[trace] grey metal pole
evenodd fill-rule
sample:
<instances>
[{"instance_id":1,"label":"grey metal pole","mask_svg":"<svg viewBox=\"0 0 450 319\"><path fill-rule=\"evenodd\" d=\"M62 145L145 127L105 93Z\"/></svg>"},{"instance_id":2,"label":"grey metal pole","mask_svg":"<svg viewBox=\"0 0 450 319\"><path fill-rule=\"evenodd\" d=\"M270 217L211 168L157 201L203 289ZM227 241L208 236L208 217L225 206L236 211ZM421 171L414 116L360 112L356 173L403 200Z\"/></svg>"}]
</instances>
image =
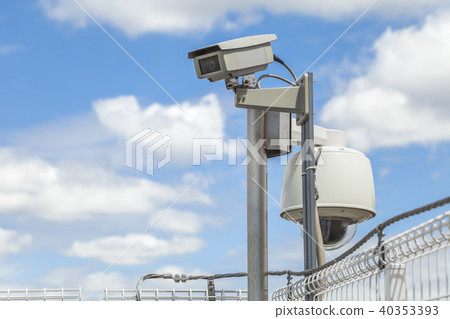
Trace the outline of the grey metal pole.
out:
<instances>
[{"instance_id":1,"label":"grey metal pole","mask_svg":"<svg viewBox=\"0 0 450 319\"><path fill-rule=\"evenodd\" d=\"M315 163L314 148L314 144L313 91L313 77L312 73L308 73L308 77L304 79L310 82L308 84L309 91L307 93L309 97L307 100L309 105L309 115L306 121L302 125L301 129L302 137L302 181L303 203L304 255L304 270L315 268L317 264L316 243L316 226L315 209L316 205L315 194L314 168ZM306 299L309 300L313 300L313 295L308 295Z\"/></svg>"},{"instance_id":2,"label":"grey metal pole","mask_svg":"<svg viewBox=\"0 0 450 319\"><path fill-rule=\"evenodd\" d=\"M248 279L248 300L253 301L263 301L268 300L268 280L267 276L268 266L268 238L267 234L268 230L267 209L267 155L263 146L258 151L260 158L256 160L247 149L247 154L250 161L247 165L247 245ZM248 142L255 146L259 140L264 139L264 125L263 110L247 109L247 136Z\"/></svg>"}]
</instances>

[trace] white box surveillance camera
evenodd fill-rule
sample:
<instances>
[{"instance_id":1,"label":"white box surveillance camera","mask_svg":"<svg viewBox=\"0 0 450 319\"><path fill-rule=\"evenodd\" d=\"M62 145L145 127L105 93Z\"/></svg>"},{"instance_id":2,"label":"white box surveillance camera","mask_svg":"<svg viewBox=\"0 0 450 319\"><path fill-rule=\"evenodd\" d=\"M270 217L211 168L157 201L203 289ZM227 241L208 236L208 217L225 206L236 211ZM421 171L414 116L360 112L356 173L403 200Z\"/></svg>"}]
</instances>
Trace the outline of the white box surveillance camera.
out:
<instances>
[{"instance_id":1,"label":"white box surveillance camera","mask_svg":"<svg viewBox=\"0 0 450 319\"><path fill-rule=\"evenodd\" d=\"M265 70L269 64L274 61L273 54L270 42L277 39L276 34L267 34L265 35L260 35L240 38L223 42L202 48L188 53L188 58L193 59L197 76L199 79L206 78L213 82L221 80L229 79Z\"/></svg>"}]
</instances>

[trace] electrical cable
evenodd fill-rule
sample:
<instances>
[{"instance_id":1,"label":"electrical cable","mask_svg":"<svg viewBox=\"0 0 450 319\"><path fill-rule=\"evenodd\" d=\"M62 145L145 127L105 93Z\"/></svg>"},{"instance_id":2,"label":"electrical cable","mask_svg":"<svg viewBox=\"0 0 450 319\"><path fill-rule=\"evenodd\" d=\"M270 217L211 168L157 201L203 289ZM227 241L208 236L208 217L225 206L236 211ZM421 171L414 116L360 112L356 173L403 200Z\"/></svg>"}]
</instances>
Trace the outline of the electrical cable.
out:
<instances>
[{"instance_id":1,"label":"electrical cable","mask_svg":"<svg viewBox=\"0 0 450 319\"><path fill-rule=\"evenodd\" d=\"M274 54L273 55L274 61L279 63L283 65L290 73L293 77L294 78L294 82L297 83L298 79L297 77L291 68L280 58Z\"/></svg>"},{"instance_id":2,"label":"electrical cable","mask_svg":"<svg viewBox=\"0 0 450 319\"><path fill-rule=\"evenodd\" d=\"M435 208L443 206L450 203L450 196L423 206L397 215L378 225L353 246L338 257L331 261L313 269L297 272L289 270L277 271L271 271L267 272L266 276L281 276L285 275L292 276L308 276L331 266L341 261L353 253L374 236L382 233L383 229L401 220L426 212ZM136 286L136 300L141 301L141 285L144 280L151 279L172 279L176 282L185 282L189 280L194 280L203 279L208 280L228 278L243 277L249 275L245 272L241 272L237 273L230 273L220 274L202 275L156 274L152 273L142 276L139 280Z\"/></svg>"},{"instance_id":3,"label":"electrical cable","mask_svg":"<svg viewBox=\"0 0 450 319\"><path fill-rule=\"evenodd\" d=\"M294 82L290 81L287 79L283 77L277 75L271 74L266 74L259 77L257 81L256 88L259 89L261 88L260 85L261 80L268 77L276 78L285 82L292 86L297 86L297 81L298 81L297 77L291 68L280 58L274 54L273 56L274 60L275 61L283 65L290 73L294 79Z\"/></svg>"},{"instance_id":4,"label":"electrical cable","mask_svg":"<svg viewBox=\"0 0 450 319\"><path fill-rule=\"evenodd\" d=\"M136 299L137 301L141 301L141 285L144 280L153 279L163 278L166 279L174 277L170 274L157 274L151 273L143 276L139 279L137 284L136 287Z\"/></svg>"},{"instance_id":5,"label":"electrical cable","mask_svg":"<svg viewBox=\"0 0 450 319\"><path fill-rule=\"evenodd\" d=\"M277 75L271 74L264 74L258 78L256 86L258 90L259 88L260 90L260 83L262 79L269 77L275 78L284 81L292 86L296 85L294 83L288 80L283 77Z\"/></svg>"}]
</instances>

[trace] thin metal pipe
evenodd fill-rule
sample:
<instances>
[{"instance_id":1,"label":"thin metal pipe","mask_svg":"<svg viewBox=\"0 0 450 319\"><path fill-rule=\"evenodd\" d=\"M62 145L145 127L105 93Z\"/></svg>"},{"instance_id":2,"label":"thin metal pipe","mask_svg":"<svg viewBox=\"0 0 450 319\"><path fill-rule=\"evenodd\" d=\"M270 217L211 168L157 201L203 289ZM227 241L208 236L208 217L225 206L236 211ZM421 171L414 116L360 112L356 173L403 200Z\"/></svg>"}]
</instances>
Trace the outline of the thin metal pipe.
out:
<instances>
[{"instance_id":1,"label":"thin metal pipe","mask_svg":"<svg viewBox=\"0 0 450 319\"><path fill-rule=\"evenodd\" d=\"M325 258L325 251L323 245L323 240L320 227L319 216L318 209L316 205L315 210L316 228L317 248L317 254L318 266L324 265L326 261Z\"/></svg>"},{"instance_id":2,"label":"thin metal pipe","mask_svg":"<svg viewBox=\"0 0 450 319\"><path fill-rule=\"evenodd\" d=\"M315 209L316 205L315 192L315 181L314 177L315 173L314 136L314 120L313 116L314 112L313 107L313 74L308 72L308 76L302 80L310 83L302 83L299 85L305 85L309 88L308 92L305 92L309 97L307 101L309 109L309 115L307 119L302 125L301 129L302 141L302 187L303 203L304 255L304 270L314 269L317 265L316 230L316 222ZM313 295L306 296L306 300L313 300Z\"/></svg>"},{"instance_id":3,"label":"thin metal pipe","mask_svg":"<svg viewBox=\"0 0 450 319\"><path fill-rule=\"evenodd\" d=\"M439 266L440 268L439 259L439 255L440 251L439 248L436 252L436 271L437 279L436 284L437 282L437 297L439 297L440 293L440 280L439 275L440 271Z\"/></svg>"},{"instance_id":4,"label":"thin metal pipe","mask_svg":"<svg viewBox=\"0 0 450 319\"><path fill-rule=\"evenodd\" d=\"M431 285L431 251L428 255L428 268L427 266L428 274L428 299L430 299L432 298Z\"/></svg>"},{"instance_id":5,"label":"thin metal pipe","mask_svg":"<svg viewBox=\"0 0 450 319\"><path fill-rule=\"evenodd\" d=\"M422 260L423 256L421 256L419 260L420 270L420 285L421 299L419 300L424 300L423 297L424 299L423 284L423 273Z\"/></svg>"},{"instance_id":6,"label":"thin metal pipe","mask_svg":"<svg viewBox=\"0 0 450 319\"><path fill-rule=\"evenodd\" d=\"M445 300L448 300L449 292L449 279L448 274L449 270L447 262L448 256L448 252L447 254L448 248L448 246L445 250L445 261L446 277L446 291L447 299Z\"/></svg>"},{"instance_id":7,"label":"thin metal pipe","mask_svg":"<svg viewBox=\"0 0 450 319\"><path fill-rule=\"evenodd\" d=\"M416 299L415 295L416 295L415 277L415 259L413 259L412 262L412 287L413 299L411 300L415 301Z\"/></svg>"},{"instance_id":8,"label":"thin metal pipe","mask_svg":"<svg viewBox=\"0 0 450 319\"><path fill-rule=\"evenodd\" d=\"M268 300L268 279L267 275L268 269L268 241L267 232L268 228L267 213L267 157L265 149L262 146L257 152L260 158L254 158L249 149L247 152L249 163L247 163L247 234L248 300L251 301L263 301ZM262 139L264 139L264 123L263 110L247 109L247 139L249 144L256 145Z\"/></svg>"}]
</instances>

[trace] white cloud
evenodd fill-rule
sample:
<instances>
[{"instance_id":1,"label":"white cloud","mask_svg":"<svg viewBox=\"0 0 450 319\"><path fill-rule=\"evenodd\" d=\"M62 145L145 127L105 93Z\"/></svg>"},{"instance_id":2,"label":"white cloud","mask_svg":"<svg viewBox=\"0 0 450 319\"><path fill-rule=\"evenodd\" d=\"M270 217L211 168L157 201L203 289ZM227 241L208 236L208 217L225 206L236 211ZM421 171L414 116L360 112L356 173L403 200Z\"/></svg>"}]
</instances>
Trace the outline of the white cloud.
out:
<instances>
[{"instance_id":1,"label":"white cloud","mask_svg":"<svg viewBox=\"0 0 450 319\"><path fill-rule=\"evenodd\" d=\"M344 1L326 0L307 1L289 0L249 0L245 1L235 0L222 1L194 0L189 1L169 0L164 1L154 0L92 0L88 1L78 0L77 2L92 14L101 23L106 23L121 30L130 36L135 36L149 32L161 32L180 33L196 31L207 32L216 27L230 29L258 23L262 21L264 12L276 14L292 13L324 18L333 20L347 18L355 18L371 5L375 0L348 0ZM448 0L393 0L389 1L379 1L371 8L371 13L376 14L384 18L403 18L421 16L427 12L435 12L448 6ZM89 23L89 18L73 0L39 0L46 15L50 18L58 21L69 22L76 27L84 27Z\"/></svg>"},{"instance_id":2,"label":"white cloud","mask_svg":"<svg viewBox=\"0 0 450 319\"><path fill-rule=\"evenodd\" d=\"M192 146L194 138L223 138L224 134L225 116L222 111L217 96L213 94L209 94L201 99L196 105L189 102L184 102L179 105L163 106L157 103L154 103L146 107L141 107L135 96L121 96L113 98L98 100L92 104L100 122L112 132L122 139L128 139L145 128L160 132L173 138L169 143L172 147L172 163L176 163L188 165L192 165ZM191 120L194 119L196 123Z\"/></svg>"},{"instance_id":3,"label":"white cloud","mask_svg":"<svg viewBox=\"0 0 450 319\"><path fill-rule=\"evenodd\" d=\"M18 45L0 45L0 56L3 55L7 55L11 53L15 52L21 49L22 49L22 47Z\"/></svg>"},{"instance_id":4,"label":"white cloud","mask_svg":"<svg viewBox=\"0 0 450 319\"><path fill-rule=\"evenodd\" d=\"M108 264L115 263L119 265L135 265L148 263L152 263L161 258L172 255L183 255L189 253L195 252L204 247L205 243L200 238L184 236L175 236L170 239L160 239L148 234L142 236L138 234L129 234L125 236L113 236L96 239L85 242L78 241L74 242L71 248L66 252L68 256L84 258L96 258ZM127 252L122 256L120 255L124 252ZM116 259L121 256L117 261Z\"/></svg>"},{"instance_id":5,"label":"white cloud","mask_svg":"<svg viewBox=\"0 0 450 319\"><path fill-rule=\"evenodd\" d=\"M105 273L101 272L96 272L88 275L85 278L81 283L82 291L82 300L101 300L104 294L104 290L111 287L118 288L122 288L127 287L132 284L132 281L127 278L119 272L109 272Z\"/></svg>"},{"instance_id":6,"label":"white cloud","mask_svg":"<svg viewBox=\"0 0 450 319\"><path fill-rule=\"evenodd\" d=\"M0 213L30 213L48 220L63 221L88 219L97 214L123 214L150 213L159 211L165 208L174 201L190 186L182 184L174 186L154 182L150 180L132 177L121 176L101 168L78 164L70 164L55 166L37 157L31 157L11 149L2 148L0 154ZM180 203L194 202L204 204L211 204L211 199L209 195L194 186L189 191L180 201Z\"/></svg>"},{"instance_id":7,"label":"white cloud","mask_svg":"<svg viewBox=\"0 0 450 319\"><path fill-rule=\"evenodd\" d=\"M320 115L322 125L345 130L347 139L351 145L364 151L379 147L402 146L414 143L423 144L450 141L450 107L450 92L447 87L450 82L450 64L448 60L450 53L450 11L433 16L429 16L421 27L410 27L398 30L388 29L375 43L373 47L375 58L366 68L365 73L349 81L343 91L326 103Z\"/></svg>"},{"instance_id":8,"label":"white cloud","mask_svg":"<svg viewBox=\"0 0 450 319\"><path fill-rule=\"evenodd\" d=\"M212 217L204 216L188 211L183 211L177 210L173 208L163 216L154 226L154 228L160 230L172 233L194 234L198 233L203 229L206 224L212 224ZM155 221L157 217L163 214L163 211L155 214L151 217L149 221L149 226Z\"/></svg>"},{"instance_id":9,"label":"white cloud","mask_svg":"<svg viewBox=\"0 0 450 319\"><path fill-rule=\"evenodd\" d=\"M48 160L59 162L67 160L88 163L91 165L112 166L124 167L124 148L116 142L116 136L113 134L100 123L94 111L88 112L57 119L8 133L8 141L10 145L17 145L33 154Z\"/></svg>"},{"instance_id":10,"label":"white cloud","mask_svg":"<svg viewBox=\"0 0 450 319\"><path fill-rule=\"evenodd\" d=\"M11 145L18 145L29 152L49 160L59 162L68 160L115 168L125 168L125 141L132 136L145 128L160 132L174 138L166 144L172 146L172 157L171 164L192 165L192 138L224 138L225 122L226 116L223 111L216 95L211 94L205 96L195 103L185 102L180 103L182 108L176 105L163 106L157 103L142 107L135 96L121 96L93 101L93 111L55 120L16 131L8 134L8 139ZM155 154L163 156L164 146ZM226 144L223 151L228 152ZM206 176L201 182L206 182Z\"/></svg>"},{"instance_id":11,"label":"white cloud","mask_svg":"<svg viewBox=\"0 0 450 319\"><path fill-rule=\"evenodd\" d=\"M32 236L27 234L20 234L16 231L4 229L0 228L0 256L8 254L12 254L20 252L23 248L31 244L32 240Z\"/></svg>"},{"instance_id":12,"label":"white cloud","mask_svg":"<svg viewBox=\"0 0 450 319\"><path fill-rule=\"evenodd\" d=\"M77 2L93 15L101 23L106 23L121 30L130 36L135 36L149 32L167 32L208 31L218 24L226 28L234 28L238 25L246 25L260 20L260 14L248 13L250 8L254 6L250 0L249 5L241 2L237 7L237 0L225 1L209 1L205 0L189 1L179 1L173 0L163 1L133 0L129 1L113 0L106 0L84 1L78 0ZM76 27L85 27L90 19L73 0L41 0L40 3L48 17L58 21L68 21ZM233 20L227 18L227 13L237 12L237 18Z\"/></svg>"},{"instance_id":13,"label":"white cloud","mask_svg":"<svg viewBox=\"0 0 450 319\"><path fill-rule=\"evenodd\" d=\"M389 167L383 167L379 169L379 177L380 179L384 179L390 175L391 173L391 168Z\"/></svg>"}]
</instances>

